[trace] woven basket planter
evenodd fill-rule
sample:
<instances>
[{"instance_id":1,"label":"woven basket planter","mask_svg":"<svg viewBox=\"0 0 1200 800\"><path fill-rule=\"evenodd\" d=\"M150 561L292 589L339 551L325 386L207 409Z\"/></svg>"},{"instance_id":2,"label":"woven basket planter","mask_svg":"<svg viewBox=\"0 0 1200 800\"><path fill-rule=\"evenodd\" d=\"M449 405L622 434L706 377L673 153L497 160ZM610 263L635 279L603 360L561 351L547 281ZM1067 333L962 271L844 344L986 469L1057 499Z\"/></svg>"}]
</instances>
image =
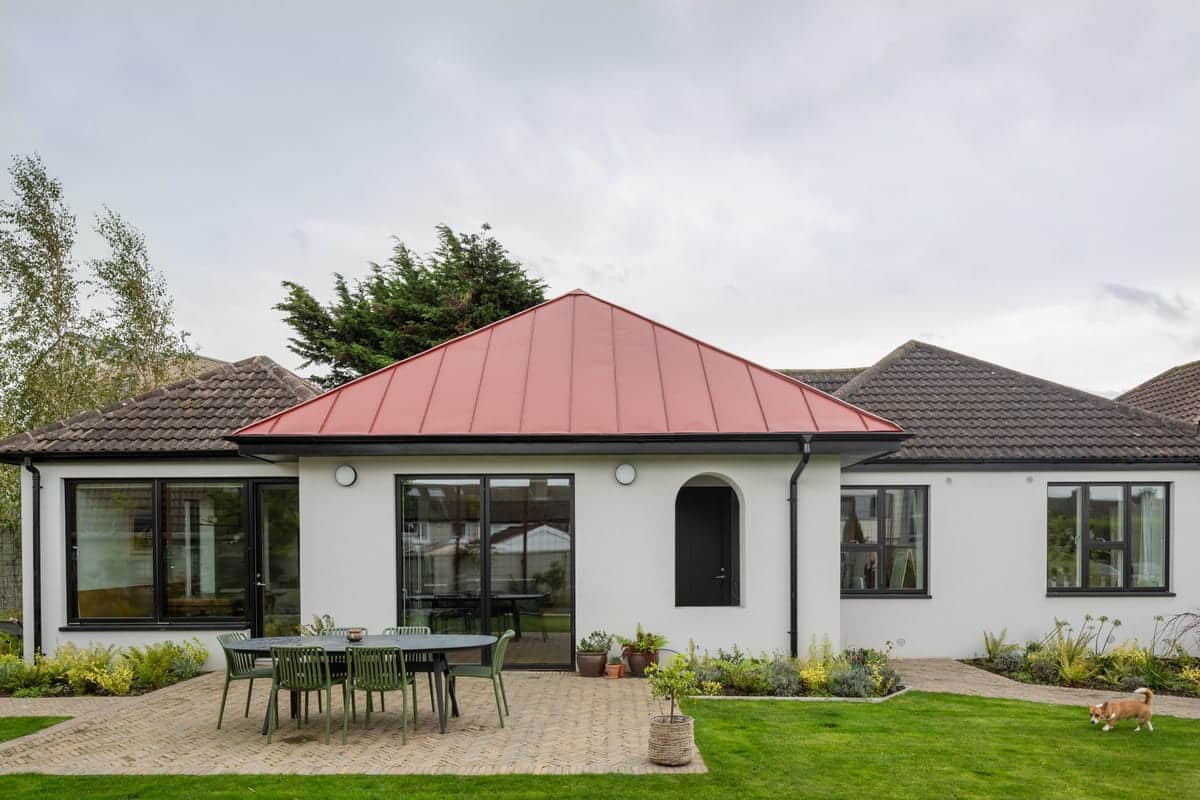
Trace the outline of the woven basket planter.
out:
<instances>
[{"instance_id":1,"label":"woven basket planter","mask_svg":"<svg viewBox=\"0 0 1200 800\"><path fill-rule=\"evenodd\" d=\"M655 764L667 766L684 766L692 761L694 752L693 719L687 716L677 715L675 717L663 716L651 717L650 722L648 757L649 761Z\"/></svg>"}]
</instances>

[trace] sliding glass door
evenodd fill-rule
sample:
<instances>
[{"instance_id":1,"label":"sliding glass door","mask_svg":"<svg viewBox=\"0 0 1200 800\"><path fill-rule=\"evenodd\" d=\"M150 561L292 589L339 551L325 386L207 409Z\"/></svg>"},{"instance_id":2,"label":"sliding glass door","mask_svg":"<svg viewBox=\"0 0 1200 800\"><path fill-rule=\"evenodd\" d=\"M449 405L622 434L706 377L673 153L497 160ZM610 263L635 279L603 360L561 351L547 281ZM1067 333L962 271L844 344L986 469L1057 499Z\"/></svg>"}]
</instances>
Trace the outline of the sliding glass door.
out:
<instances>
[{"instance_id":1,"label":"sliding glass door","mask_svg":"<svg viewBox=\"0 0 1200 800\"><path fill-rule=\"evenodd\" d=\"M511 627L517 634L505 662L513 665L571 666L573 662L573 509L572 478L563 476L414 477L398 478L400 618L405 625L426 625L436 632L501 632Z\"/></svg>"}]
</instances>

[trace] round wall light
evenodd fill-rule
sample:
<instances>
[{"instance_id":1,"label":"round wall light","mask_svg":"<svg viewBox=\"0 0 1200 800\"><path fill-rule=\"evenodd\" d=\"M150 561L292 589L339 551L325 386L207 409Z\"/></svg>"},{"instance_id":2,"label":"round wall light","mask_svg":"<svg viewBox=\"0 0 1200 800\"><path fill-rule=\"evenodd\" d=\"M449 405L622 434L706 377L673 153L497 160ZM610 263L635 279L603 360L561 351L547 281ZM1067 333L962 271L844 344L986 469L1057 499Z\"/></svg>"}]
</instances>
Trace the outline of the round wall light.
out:
<instances>
[{"instance_id":1,"label":"round wall light","mask_svg":"<svg viewBox=\"0 0 1200 800\"><path fill-rule=\"evenodd\" d=\"M355 468L349 465L340 465L334 469L334 478L337 484L344 487L352 486L356 482L357 474Z\"/></svg>"},{"instance_id":2,"label":"round wall light","mask_svg":"<svg viewBox=\"0 0 1200 800\"><path fill-rule=\"evenodd\" d=\"M632 464L626 463L622 463L616 467L614 474L615 480L621 485L629 485L633 483L636 478L636 469Z\"/></svg>"}]
</instances>

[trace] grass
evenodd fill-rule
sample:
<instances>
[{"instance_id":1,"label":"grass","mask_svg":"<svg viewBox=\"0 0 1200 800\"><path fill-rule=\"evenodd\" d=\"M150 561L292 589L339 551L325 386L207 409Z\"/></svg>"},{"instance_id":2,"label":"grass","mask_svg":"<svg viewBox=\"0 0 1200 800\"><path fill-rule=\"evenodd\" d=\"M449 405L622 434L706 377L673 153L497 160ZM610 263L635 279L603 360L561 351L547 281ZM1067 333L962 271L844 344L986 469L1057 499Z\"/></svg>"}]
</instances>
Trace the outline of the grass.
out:
<instances>
[{"instance_id":1,"label":"grass","mask_svg":"<svg viewBox=\"0 0 1200 800\"><path fill-rule=\"evenodd\" d=\"M30 734L70 718L68 717L54 716L34 717L0 717L0 742L6 741Z\"/></svg>"},{"instance_id":2,"label":"grass","mask_svg":"<svg viewBox=\"0 0 1200 800\"><path fill-rule=\"evenodd\" d=\"M578 796L702 800L728 800L732 797L859 798L1064 798L1176 798L1189 795L1200 780L1200 764L1194 756L1200 721L1159 717L1155 733L1135 733L1129 722L1108 734L1089 724L1085 709L1011 701L914 692L883 704L693 701L688 708L697 718L697 738L710 771L707 775L659 776L598 775L594 776L383 777L359 776L60 777L23 775L0 779L0 794L8 800L54 796L85 796L92 800L127 798L304 798L397 796L408 800L487 797L496 800Z\"/></svg>"}]
</instances>

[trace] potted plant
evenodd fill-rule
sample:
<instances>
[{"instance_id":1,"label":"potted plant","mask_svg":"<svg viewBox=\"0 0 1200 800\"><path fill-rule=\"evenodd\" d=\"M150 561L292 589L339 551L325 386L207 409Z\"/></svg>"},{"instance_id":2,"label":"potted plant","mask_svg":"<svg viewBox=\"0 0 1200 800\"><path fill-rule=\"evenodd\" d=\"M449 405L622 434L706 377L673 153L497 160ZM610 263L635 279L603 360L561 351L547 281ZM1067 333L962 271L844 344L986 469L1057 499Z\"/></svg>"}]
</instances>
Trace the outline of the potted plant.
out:
<instances>
[{"instance_id":1,"label":"potted plant","mask_svg":"<svg viewBox=\"0 0 1200 800\"><path fill-rule=\"evenodd\" d=\"M625 666L619 654L610 654L607 660L607 677L611 679L620 679L623 675Z\"/></svg>"},{"instance_id":2,"label":"potted plant","mask_svg":"<svg viewBox=\"0 0 1200 800\"><path fill-rule=\"evenodd\" d=\"M691 762L694 751L694 737L693 718L682 714L676 714L676 705L680 698L698 693L699 689L696 676L686 656L678 654L665 666L650 663L646 670L650 692L657 700L669 702L669 714L650 718L648 757L652 763L669 766L682 766Z\"/></svg>"},{"instance_id":3,"label":"potted plant","mask_svg":"<svg viewBox=\"0 0 1200 800\"><path fill-rule=\"evenodd\" d=\"M635 637L631 639L621 638L622 652L629 664L629 673L633 676L644 676L646 667L650 664L657 664L659 651L665 646L667 640L664 636L646 632L639 622L636 628Z\"/></svg>"},{"instance_id":4,"label":"potted plant","mask_svg":"<svg viewBox=\"0 0 1200 800\"><path fill-rule=\"evenodd\" d=\"M602 630L595 630L579 641L576 654L576 661L578 673L585 677L602 677L605 673L607 659L613 643L613 636Z\"/></svg>"}]
</instances>

